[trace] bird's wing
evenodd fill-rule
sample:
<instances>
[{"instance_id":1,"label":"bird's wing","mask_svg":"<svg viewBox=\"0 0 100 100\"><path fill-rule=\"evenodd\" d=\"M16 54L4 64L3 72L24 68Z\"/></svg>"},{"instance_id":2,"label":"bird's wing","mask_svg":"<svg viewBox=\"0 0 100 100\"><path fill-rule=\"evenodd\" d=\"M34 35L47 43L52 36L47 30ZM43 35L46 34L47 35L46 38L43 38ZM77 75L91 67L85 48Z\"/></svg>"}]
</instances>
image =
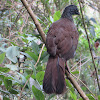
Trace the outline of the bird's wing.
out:
<instances>
[{"instance_id":1,"label":"bird's wing","mask_svg":"<svg viewBox=\"0 0 100 100\"><path fill-rule=\"evenodd\" d=\"M47 50L49 54L54 56L57 55L58 55L66 59L67 60L73 57L75 51L77 47L78 39L78 33L76 28L73 22L71 22L68 20L64 20L60 19L60 20L56 22L53 24L52 25L49 30L47 36L47 43L46 41Z\"/></svg>"},{"instance_id":2,"label":"bird's wing","mask_svg":"<svg viewBox=\"0 0 100 100\"><path fill-rule=\"evenodd\" d=\"M47 52L51 55L54 56L56 55L56 50L55 37L56 31L54 27L53 26L55 25L52 24L48 31L46 41Z\"/></svg>"}]
</instances>

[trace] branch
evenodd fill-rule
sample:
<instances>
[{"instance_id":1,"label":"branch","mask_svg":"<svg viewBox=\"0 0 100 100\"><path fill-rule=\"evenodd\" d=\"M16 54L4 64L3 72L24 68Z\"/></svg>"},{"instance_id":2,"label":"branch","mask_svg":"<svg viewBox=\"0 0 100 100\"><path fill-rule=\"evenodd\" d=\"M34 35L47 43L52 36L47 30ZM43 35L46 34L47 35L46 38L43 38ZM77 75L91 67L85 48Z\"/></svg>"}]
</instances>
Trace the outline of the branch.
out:
<instances>
[{"instance_id":1,"label":"branch","mask_svg":"<svg viewBox=\"0 0 100 100\"><path fill-rule=\"evenodd\" d=\"M39 22L36 18L34 13L33 13L31 8L28 4L26 0L21 0L21 1L26 8L31 17L35 24L38 31L41 36L44 43L46 43L46 39L42 28ZM77 82L70 73L66 70L66 75L70 81L77 90L81 97L85 100L89 100L85 93L83 91L80 87Z\"/></svg>"},{"instance_id":2,"label":"branch","mask_svg":"<svg viewBox=\"0 0 100 100\"><path fill-rule=\"evenodd\" d=\"M84 100L89 100L89 99L83 91L77 82L70 73L66 70L65 73L70 82L71 82L76 89L77 91L83 99Z\"/></svg>"},{"instance_id":3,"label":"branch","mask_svg":"<svg viewBox=\"0 0 100 100\"><path fill-rule=\"evenodd\" d=\"M35 65L34 66L35 68L38 63L40 59L43 49L45 45L44 43L43 45L40 52L38 59Z\"/></svg>"},{"instance_id":4,"label":"branch","mask_svg":"<svg viewBox=\"0 0 100 100\"><path fill-rule=\"evenodd\" d=\"M27 11L31 17L34 22L36 27L38 31L41 36L44 43L46 42L45 34L39 22L36 18L36 17L31 8L30 5L29 6L26 0L21 0L21 1L27 10Z\"/></svg>"},{"instance_id":5,"label":"branch","mask_svg":"<svg viewBox=\"0 0 100 100\"><path fill-rule=\"evenodd\" d=\"M96 74L97 82L99 90L100 92L100 87L98 75L98 72L95 64L93 55L90 42L88 34L85 23L83 13L80 0L78 0L80 8L81 13L82 17L81 15L83 23L83 24L87 38L88 42L91 55L93 64Z\"/></svg>"},{"instance_id":6,"label":"branch","mask_svg":"<svg viewBox=\"0 0 100 100\"><path fill-rule=\"evenodd\" d=\"M77 79L77 81L81 82L87 89L93 96L95 99L95 100L99 100L97 98L90 90L86 85L87 84L84 84L81 80L71 73L71 75Z\"/></svg>"}]
</instances>

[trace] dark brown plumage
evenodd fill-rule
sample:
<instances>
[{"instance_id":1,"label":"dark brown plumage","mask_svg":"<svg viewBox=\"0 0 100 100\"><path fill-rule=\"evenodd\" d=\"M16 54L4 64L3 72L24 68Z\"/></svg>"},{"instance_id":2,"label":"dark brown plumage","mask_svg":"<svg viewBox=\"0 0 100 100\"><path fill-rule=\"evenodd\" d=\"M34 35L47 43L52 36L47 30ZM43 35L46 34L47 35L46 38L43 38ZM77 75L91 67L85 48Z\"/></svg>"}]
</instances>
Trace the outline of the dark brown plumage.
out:
<instances>
[{"instance_id":1,"label":"dark brown plumage","mask_svg":"<svg viewBox=\"0 0 100 100\"><path fill-rule=\"evenodd\" d=\"M79 37L77 29L75 25L74 24L73 20L72 15L79 14L77 7L75 5L71 5L65 8L63 13L60 19L52 24L48 31L46 40L46 44L47 50L50 55L48 61L45 73L43 83L43 88L46 93L51 94L51 93L62 94L66 89L66 85L64 76L65 74L65 62L71 58L73 58L75 54L75 51L77 47L78 41L78 37Z\"/></svg>"}]
</instances>

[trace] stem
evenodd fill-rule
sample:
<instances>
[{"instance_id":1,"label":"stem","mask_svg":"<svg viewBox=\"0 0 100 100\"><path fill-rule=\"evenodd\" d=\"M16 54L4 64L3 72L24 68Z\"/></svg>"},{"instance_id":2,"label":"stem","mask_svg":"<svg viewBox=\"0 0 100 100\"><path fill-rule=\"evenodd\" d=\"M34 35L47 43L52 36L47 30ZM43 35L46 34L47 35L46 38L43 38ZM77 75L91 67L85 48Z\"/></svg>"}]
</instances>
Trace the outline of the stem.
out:
<instances>
[{"instance_id":1,"label":"stem","mask_svg":"<svg viewBox=\"0 0 100 100\"><path fill-rule=\"evenodd\" d=\"M100 86L99 82L98 73L95 63L92 51L90 43L90 41L86 27L84 19L83 13L81 5L80 0L78 0L80 8L82 20L83 22L83 24L87 38L88 42L91 55L92 59L92 61L96 74L97 82L99 90L100 92Z\"/></svg>"}]
</instances>

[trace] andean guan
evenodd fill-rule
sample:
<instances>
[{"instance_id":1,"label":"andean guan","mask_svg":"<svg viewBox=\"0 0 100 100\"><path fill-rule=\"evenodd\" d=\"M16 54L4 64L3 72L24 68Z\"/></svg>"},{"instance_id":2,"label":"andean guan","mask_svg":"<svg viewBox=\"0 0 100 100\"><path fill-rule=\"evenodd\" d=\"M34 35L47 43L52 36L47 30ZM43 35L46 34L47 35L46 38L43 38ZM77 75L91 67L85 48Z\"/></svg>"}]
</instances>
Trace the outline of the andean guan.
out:
<instances>
[{"instance_id":1,"label":"andean guan","mask_svg":"<svg viewBox=\"0 0 100 100\"><path fill-rule=\"evenodd\" d=\"M66 88L65 77L64 78L65 72L65 64L69 59L74 57L76 48L77 48L78 40L79 37L78 32L73 20L72 15L79 15L79 12L77 6L73 5L70 5L66 7L63 12L60 19L52 24L49 29L47 35L46 42L47 52L49 53L49 57L46 68L43 83L43 89L45 93L50 94L54 93L57 94L61 94L65 92Z\"/></svg>"}]
</instances>

